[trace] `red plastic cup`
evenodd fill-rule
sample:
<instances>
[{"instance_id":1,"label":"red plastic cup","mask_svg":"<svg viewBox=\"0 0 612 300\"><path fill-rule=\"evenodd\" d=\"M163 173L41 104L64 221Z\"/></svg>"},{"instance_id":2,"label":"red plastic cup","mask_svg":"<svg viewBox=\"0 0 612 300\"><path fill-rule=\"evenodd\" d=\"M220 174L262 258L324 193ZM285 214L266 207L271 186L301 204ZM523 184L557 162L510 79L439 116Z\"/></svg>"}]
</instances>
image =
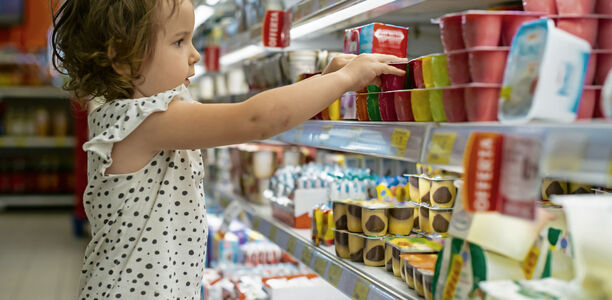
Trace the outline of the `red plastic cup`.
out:
<instances>
[{"instance_id":1,"label":"red plastic cup","mask_svg":"<svg viewBox=\"0 0 612 300\"><path fill-rule=\"evenodd\" d=\"M395 92L388 92L386 93L381 93L379 96L379 109L382 121L397 121L396 108L395 110L394 96Z\"/></svg>"},{"instance_id":2,"label":"red plastic cup","mask_svg":"<svg viewBox=\"0 0 612 300\"><path fill-rule=\"evenodd\" d=\"M465 84L471 82L470 72L469 67L469 58L468 52L460 51L461 52L449 53L447 55L447 66L450 82L451 80L452 85L456 85Z\"/></svg>"},{"instance_id":3,"label":"red plastic cup","mask_svg":"<svg viewBox=\"0 0 612 300\"><path fill-rule=\"evenodd\" d=\"M446 116L448 122L465 122L467 119L465 107L464 92L464 87L459 87L457 88L447 88L443 90L443 104Z\"/></svg>"},{"instance_id":4,"label":"red plastic cup","mask_svg":"<svg viewBox=\"0 0 612 300\"><path fill-rule=\"evenodd\" d=\"M597 64L595 79L595 84L598 85L603 85L609 72L612 70L612 52L609 52L605 53L598 53Z\"/></svg>"},{"instance_id":5,"label":"red plastic cup","mask_svg":"<svg viewBox=\"0 0 612 300\"><path fill-rule=\"evenodd\" d=\"M394 93L394 104L396 112L397 120L405 122L410 122L414 121L414 117L412 112L411 95L411 91L401 91Z\"/></svg>"},{"instance_id":6,"label":"red plastic cup","mask_svg":"<svg viewBox=\"0 0 612 300\"><path fill-rule=\"evenodd\" d=\"M498 105L500 92L500 88L494 87L465 87L465 108L468 121L473 122L481 122L498 121Z\"/></svg>"},{"instance_id":7,"label":"red plastic cup","mask_svg":"<svg viewBox=\"0 0 612 300\"><path fill-rule=\"evenodd\" d=\"M596 15L597 14L608 15L612 15L612 1L606 0L598 0L597 3L595 10Z\"/></svg>"},{"instance_id":8,"label":"red plastic cup","mask_svg":"<svg viewBox=\"0 0 612 300\"><path fill-rule=\"evenodd\" d=\"M406 75L399 76L390 74L383 74L380 76L381 82L381 87L382 91L389 91L402 90L406 88ZM402 70L406 71L408 63L391 63L390 65Z\"/></svg>"},{"instance_id":9,"label":"red plastic cup","mask_svg":"<svg viewBox=\"0 0 612 300\"><path fill-rule=\"evenodd\" d=\"M425 88L425 84L423 76L422 67L422 63L421 59L414 59L409 62L410 69L412 77L412 83L414 83L413 87L420 88Z\"/></svg>"},{"instance_id":10,"label":"red plastic cup","mask_svg":"<svg viewBox=\"0 0 612 300\"><path fill-rule=\"evenodd\" d=\"M577 118L582 120L587 119L592 119L594 116L596 101L596 96L601 90L601 88L589 87L584 87L577 113Z\"/></svg>"},{"instance_id":11,"label":"red plastic cup","mask_svg":"<svg viewBox=\"0 0 612 300\"><path fill-rule=\"evenodd\" d=\"M447 52L455 50L460 50L465 48L465 46L462 34L462 14L452 14L442 17L440 21L441 41L445 51Z\"/></svg>"},{"instance_id":12,"label":"red plastic cup","mask_svg":"<svg viewBox=\"0 0 612 300\"><path fill-rule=\"evenodd\" d=\"M560 17L557 23L557 28L561 29L569 33L585 40L590 43L591 47L595 47L595 44L597 40L598 28L598 18L578 17Z\"/></svg>"},{"instance_id":13,"label":"red plastic cup","mask_svg":"<svg viewBox=\"0 0 612 300\"><path fill-rule=\"evenodd\" d=\"M557 11L559 15L576 14L584 15L585 14L591 14L594 12L596 0L556 0ZM598 0L601 1L610 1L608 0Z\"/></svg>"},{"instance_id":14,"label":"red plastic cup","mask_svg":"<svg viewBox=\"0 0 612 300\"><path fill-rule=\"evenodd\" d=\"M507 57L509 51L506 49L492 49L490 50L478 50L470 51L469 56L469 69L473 82L484 83L497 83L501 84L503 80Z\"/></svg>"},{"instance_id":15,"label":"red plastic cup","mask_svg":"<svg viewBox=\"0 0 612 300\"><path fill-rule=\"evenodd\" d=\"M557 9L556 5L555 0L523 0L523 6L525 11L532 12L539 12L551 15L553 15L557 13Z\"/></svg>"},{"instance_id":16,"label":"red plastic cup","mask_svg":"<svg viewBox=\"0 0 612 300\"><path fill-rule=\"evenodd\" d=\"M487 12L468 12L463 15L462 20L462 34L466 48L471 48L481 46L498 46L500 41L501 29L502 25L503 15L497 13Z\"/></svg>"},{"instance_id":17,"label":"red plastic cup","mask_svg":"<svg viewBox=\"0 0 612 300\"><path fill-rule=\"evenodd\" d=\"M595 78L595 74L597 67L597 59L598 55L595 53L591 53L590 56L586 74L585 79L584 85L589 85L593 84Z\"/></svg>"},{"instance_id":18,"label":"red plastic cup","mask_svg":"<svg viewBox=\"0 0 612 300\"><path fill-rule=\"evenodd\" d=\"M501 37L501 41L503 46L510 46L516 33L522 24L531 21L535 20L540 17L536 15L528 15L516 13L508 14L503 16L503 21Z\"/></svg>"},{"instance_id":19,"label":"red plastic cup","mask_svg":"<svg viewBox=\"0 0 612 300\"><path fill-rule=\"evenodd\" d=\"M369 121L369 118L367 110L367 95L365 94L358 94L356 97L356 103L357 119L360 121Z\"/></svg>"},{"instance_id":20,"label":"red plastic cup","mask_svg":"<svg viewBox=\"0 0 612 300\"><path fill-rule=\"evenodd\" d=\"M612 19L600 19L599 22L598 34L598 38L597 42L598 44L598 48L601 49L612 50ZM612 1L605 1L601 0L598 2L605 2L609 3L609 6L612 6ZM608 13L612 15L612 11Z\"/></svg>"}]
</instances>

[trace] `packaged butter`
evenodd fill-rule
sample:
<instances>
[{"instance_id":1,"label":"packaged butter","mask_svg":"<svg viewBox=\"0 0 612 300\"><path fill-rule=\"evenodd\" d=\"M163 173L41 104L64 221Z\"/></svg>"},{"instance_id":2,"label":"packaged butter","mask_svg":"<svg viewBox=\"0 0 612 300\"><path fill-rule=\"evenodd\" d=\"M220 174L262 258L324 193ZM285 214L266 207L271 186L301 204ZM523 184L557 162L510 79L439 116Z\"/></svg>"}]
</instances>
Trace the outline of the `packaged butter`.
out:
<instances>
[{"instance_id":1,"label":"packaged butter","mask_svg":"<svg viewBox=\"0 0 612 300\"><path fill-rule=\"evenodd\" d=\"M562 30L555 28L553 20L541 19L526 23L520 27L513 41L506 66L498 111L498 119L503 122L527 122L531 120L545 120L561 122L571 122L575 120L583 89L591 48L589 43Z\"/></svg>"}]
</instances>

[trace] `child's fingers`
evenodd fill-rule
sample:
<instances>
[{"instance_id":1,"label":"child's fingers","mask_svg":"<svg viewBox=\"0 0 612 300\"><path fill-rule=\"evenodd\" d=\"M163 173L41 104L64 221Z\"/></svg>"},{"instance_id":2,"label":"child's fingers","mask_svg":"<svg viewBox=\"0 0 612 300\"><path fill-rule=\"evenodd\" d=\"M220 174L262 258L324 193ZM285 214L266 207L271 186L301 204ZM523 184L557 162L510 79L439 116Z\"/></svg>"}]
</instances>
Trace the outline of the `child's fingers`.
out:
<instances>
[{"instance_id":1,"label":"child's fingers","mask_svg":"<svg viewBox=\"0 0 612 300\"><path fill-rule=\"evenodd\" d=\"M389 74L394 75L401 76L405 75L405 71L390 65L385 65L383 71L382 69L383 74Z\"/></svg>"},{"instance_id":2,"label":"child's fingers","mask_svg":"<svg viewBox=\"0 0 612 300\"><path fill-rule=\"evenodd\" d=\"M396 62L400 62L407 61L407 59L405 58L401 58L393 55L381 54L372 54L373 57L380 62L385 63Z\"/></svg>"}]
</instances>

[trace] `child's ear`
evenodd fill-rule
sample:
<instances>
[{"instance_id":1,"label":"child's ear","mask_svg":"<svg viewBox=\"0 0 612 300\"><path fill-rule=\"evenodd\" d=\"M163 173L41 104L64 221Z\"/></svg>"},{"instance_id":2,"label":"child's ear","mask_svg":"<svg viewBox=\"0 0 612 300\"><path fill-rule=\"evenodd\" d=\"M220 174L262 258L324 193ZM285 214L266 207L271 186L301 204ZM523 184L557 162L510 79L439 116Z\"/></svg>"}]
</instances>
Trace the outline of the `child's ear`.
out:
<instances>
[{"instance_id":1,"label":"child's ear","mask_svg":"<svg viewBox=\"0 0 612 300\"><path fill-rule=\"evenodd\" d=\"M121 64L113 62L116 55L116 51L114 47L111 45L109 45L107 50L107 54L111 63L111 65L115 72L120 75L129 76L131 75L131 67L125 64Z\"/></svg>"}]
</instances>

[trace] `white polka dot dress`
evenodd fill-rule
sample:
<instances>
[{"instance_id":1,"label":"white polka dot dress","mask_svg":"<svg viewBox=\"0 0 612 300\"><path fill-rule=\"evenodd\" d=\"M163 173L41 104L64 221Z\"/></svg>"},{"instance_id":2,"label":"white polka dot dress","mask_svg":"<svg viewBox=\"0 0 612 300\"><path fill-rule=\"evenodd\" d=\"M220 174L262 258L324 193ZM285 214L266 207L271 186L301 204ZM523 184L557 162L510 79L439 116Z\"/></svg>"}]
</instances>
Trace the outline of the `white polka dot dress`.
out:
<instances>
[{"instance_id":1,"label":"white polka dot dress","mask_svg":"<svg viewBox=\"0 0 612 300\"><path fill-rule=\"evenodd\" d=\"M113 163L110 156L113 144L125 138L152 113L166 110L172 99L193 102L185 85L148 98L119 100L104 104L89 115L90 140L83 147L88 153L88 185L83 199L86 212L91 224L93 238L86 250L80 282L80 299L200 299L200 285L203 273L207 239L207 225L203 187L204 167L200 150L165 150L160 152L143 168L133 173L121 175L105 175L105 171Z\"/></svg>"}]
</instances>

